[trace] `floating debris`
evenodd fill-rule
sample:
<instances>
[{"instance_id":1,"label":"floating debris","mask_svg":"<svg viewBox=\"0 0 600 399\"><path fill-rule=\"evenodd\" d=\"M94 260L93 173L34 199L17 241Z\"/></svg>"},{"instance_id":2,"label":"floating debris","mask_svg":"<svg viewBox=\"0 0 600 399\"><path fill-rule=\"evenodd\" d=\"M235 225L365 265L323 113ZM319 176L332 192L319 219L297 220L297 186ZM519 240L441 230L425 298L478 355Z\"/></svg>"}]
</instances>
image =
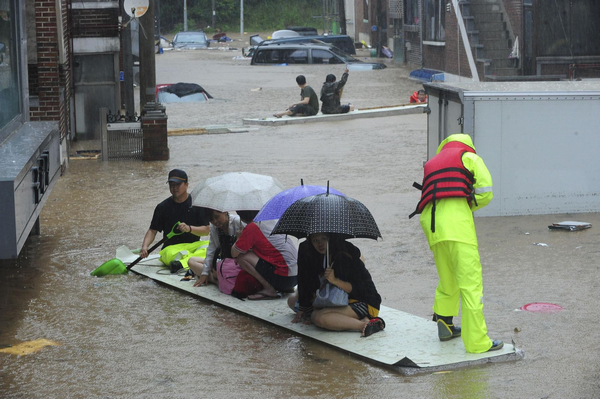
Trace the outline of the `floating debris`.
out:
<instances>
[{"instance_id":1,"label":"floating debris","mask_svg":"<svg viewBox=\"0 0 600 399\"><path fill-rule=\"evenodd\" d=\"M6 348L0 349L0 353L4 353L16 355L26 355L34 353L42 349L47 346L58 346L59 344L53 341L45 339L38 339L36 340L24 342L20 344Z\"/></svg>"},{"instance_id":2,"label":"floating debris","mask_svg":"<svg viewBox=\"0 0 600 399\"><path fill-rule=\"evenodd\" d=\"M554 230L558 230L577 231L587 229L592 227L591 223L572 221L562 221L564 222L556 223L551 224L553 225L548 226L549 229Z\"/></svg>"},{"instance_id":3,"label":"floating debris","mask_svg":"<svg viewBox=\"0 0 600 399\"><path fill-rule=\"evenodd\" d=\"M555 313L560 312L563 308L558 305L550 303L531 303L521 306L520 310L528 311L538 313Z\"/></svg>"}]
</instances>

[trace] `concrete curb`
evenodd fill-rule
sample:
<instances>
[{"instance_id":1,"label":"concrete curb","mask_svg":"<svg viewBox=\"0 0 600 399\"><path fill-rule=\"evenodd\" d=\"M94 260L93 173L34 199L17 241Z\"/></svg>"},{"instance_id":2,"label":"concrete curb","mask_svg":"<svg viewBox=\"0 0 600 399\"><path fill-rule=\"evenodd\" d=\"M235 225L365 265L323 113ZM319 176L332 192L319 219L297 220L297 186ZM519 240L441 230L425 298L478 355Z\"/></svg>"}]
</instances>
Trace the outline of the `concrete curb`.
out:
<instances>
[{"instance_id":1,"label":"concrete curb","mask_svg":"<svg viewBox=\"0 0 600 399\"><path fill-rule=\"evenodd\" d=\"M252 128L241 126L232 127L222 126L210 126L206 127L200 127L180 128L176 128L168 129L167 136L180 136L191 135L214 134L239 133L259 130L257 128Z\"/></svg>"},{"instance_id":2,"label":"concrete curb","mask_svg":"<svg viewBox=\"0 0 600 399\"><path fill-rule=\"evenodd\" d=\"M258 119L243 119L243 123L253 125L277 125L298 124L331 121L349 120L363 118L369 118L391 116L410 114L423 113L427 107L427 104L406 104L393 106L372 108L366 108L360 109L344 114L325 115L321 114L305 117L287 117L277 118L273 117Z\"/></svg>"}]
</instances>

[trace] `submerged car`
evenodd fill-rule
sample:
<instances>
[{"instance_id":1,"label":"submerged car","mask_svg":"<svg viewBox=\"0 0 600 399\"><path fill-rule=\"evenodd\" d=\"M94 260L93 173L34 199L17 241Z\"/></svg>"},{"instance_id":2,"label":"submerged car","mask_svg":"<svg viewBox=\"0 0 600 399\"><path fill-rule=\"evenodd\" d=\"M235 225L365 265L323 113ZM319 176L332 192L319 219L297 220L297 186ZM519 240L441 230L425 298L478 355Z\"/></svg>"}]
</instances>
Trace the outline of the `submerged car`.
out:
<instances>
[{"instance_id":1,"label":"submerged car","mask_svg":"<svg viewBox=\"0 0 600 399\"><path fill-rule=\"evenodd\" d=\"M300 26L290 26L292 27L287 27L286 30L289 30L297 32L301 36L317 36L318 34L317 30L316 28Z\"/></svg>"},{"instance_id":2,"label":"submerged car","mask_svg":"<svg viewBox=\"0 0 600 399\"><path fill-rule=\"evenodd\" d=\"M290 44L311 43L320 44L324 43L332 45L346 54L355 55L356 52L353 40L348 35L330 35L310 36L304 35L304 36L280 38L281 39L272 39L263 41L258 45L277 44Z\"/></svg>"},{"instance_id":3,"label":"submerged car","mask_svg":"<svg viewBox=\"0 0 600 399\"><path fill-rule=\"evenodd\" d=\"M209 47L209 41L206 35L203 31L183 31L176 34L172 42L173 48L178 49L203 49Z\"/></svg>"},{"instance_id":4,"label":"submerged car","mask_svg":"<svg viewBox=\"0 0 600 399\"><path fill-rule=\"evenodd\" d=\"M213 98L204 88L197 84L180 82L175 84L160 84L156 85L156 100L161 103L190 102L205 102L209 99Z\"/></svg>"},{"instance_id":5,"label":"submerged car","mask_svg":"<svg viewBox=\"0 0 600 399\"><path fill-rule=\"evenodd\" d=\"M386 64L378 63L364 62L353 57L341 51L335 47L324 43L320 44L314 43L304 43L300 44L267 44L258 46L255 50L251 61L251 65L271 65L304 64L346 64L350 70L365 69L382 69L386 68Z\"/></svg>"},{"instance_id":6,"label":"submerged car","mask_svg":"<svg viewBox=\"0 0 600 399\"><path fill-rule=\"evenodd\" d=\"M337 48L343 52L354 56L356 53L354 42L348 35L305 35L289 37L275 38L264 40L258 35L254 35L250 37L250 44L255 47L249 49L248 54L250 58L258 45L277 44L291 44L310 43L321 44L323 43L330 44Z\"/></svg>"}]
</instances>

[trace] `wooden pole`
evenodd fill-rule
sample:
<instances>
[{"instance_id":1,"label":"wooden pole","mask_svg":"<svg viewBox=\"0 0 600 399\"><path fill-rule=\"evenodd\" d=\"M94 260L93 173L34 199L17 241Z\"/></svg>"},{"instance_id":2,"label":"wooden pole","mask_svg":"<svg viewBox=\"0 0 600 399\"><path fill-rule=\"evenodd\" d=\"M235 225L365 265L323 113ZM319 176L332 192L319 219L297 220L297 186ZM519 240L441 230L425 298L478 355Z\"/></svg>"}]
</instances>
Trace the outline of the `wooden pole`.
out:
<instances>
[{"instance_id":1,"label":"wooden pole","mask_svg":"<svg viewBox=\"0 0 600 399\"><path fill-rule=\"evenodd\" d=\"M146 103L155 101L156 91L155 53L154 34L154 19L155 15L154 8L154 0L150 0L147 12L139 18L140 26L139 44L140 66L140 114Z\"/></svg>"}]
</instances>

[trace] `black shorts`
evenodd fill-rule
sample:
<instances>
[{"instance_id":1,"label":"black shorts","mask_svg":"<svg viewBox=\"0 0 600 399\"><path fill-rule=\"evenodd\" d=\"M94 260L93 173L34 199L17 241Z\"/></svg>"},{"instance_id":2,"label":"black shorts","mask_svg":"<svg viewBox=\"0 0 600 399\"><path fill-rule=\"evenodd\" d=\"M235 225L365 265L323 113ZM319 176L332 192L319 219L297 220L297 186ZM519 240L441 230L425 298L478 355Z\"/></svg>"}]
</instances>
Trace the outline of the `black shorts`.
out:
<instances>
[{"instance_id":1,"label":"black shorts","mask_svg":"<svg viewBox=\"0 0 600 399\"><path fill-rule=\"evenodd\" d=\"M341 105L341 112L339 113L345 114L343 113L348 113L350 110L350 105L348 104L344 104L346 105Z\"/></svg>"},{"instance_id":2,"label":"black shorts","mask_svg":"<svg viewBox=\"0 0 600 399\"><path fill-rule=\"evenodd\" d=\"M365 318L366 317L370 319L371 317L369 313L368 305L366 303L362 302L355 302L348 304L357 315L359 320L361 320Z\"/></svg>"},{"instance_id":3,"label":"black shorts","mask_svg":"<svg viewBox=\"0 0 600 399\"><path fill-rule=\"evenodd\" d=\"M256 271L271 285L278 291L286 291L292 289L297 283L297 277L282 276L274 273L276 268L275 266L267 262L260 258L255 267Z\"/></svg>"},{"instance_id":4,"label":"black shorts","mask_svg":"<svg viewBox=\"0 0 600 399\"><path fill-rule=\"evenodd\" d=\"M315 115L312 108L309 105L305 104L297 104L290 108L290 110L293 116L294 115L301 114L305 116L310 116Z\"/></svg>"}]
</instances>

